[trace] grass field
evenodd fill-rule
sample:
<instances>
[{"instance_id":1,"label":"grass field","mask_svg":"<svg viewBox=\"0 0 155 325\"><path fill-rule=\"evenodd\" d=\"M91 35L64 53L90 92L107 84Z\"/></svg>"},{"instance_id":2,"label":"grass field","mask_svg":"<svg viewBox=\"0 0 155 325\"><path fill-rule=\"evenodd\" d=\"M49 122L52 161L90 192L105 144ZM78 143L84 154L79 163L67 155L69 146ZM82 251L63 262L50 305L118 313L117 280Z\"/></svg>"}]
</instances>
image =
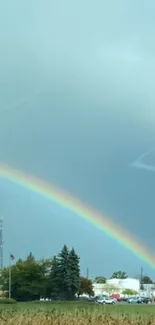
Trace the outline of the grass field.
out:
<instances>
[{"instance_id":1,"label":"grass field","mask_svg":"<svg viewBox=\"0 0 155 325\"><path fill-rule=\"evenodd\" d=\"M96 305L88 303L78 303L74 302L66 303L68 302L54 303L35 302L31 303L19 303L12 305L0 305L0 325L8 324L17 325L103 325L137 325L135 324L142 325L147 324L151 325L155 325L155 305L141 305L137 306L129 305L101 306Z\"/></svg>"}]
</instances>

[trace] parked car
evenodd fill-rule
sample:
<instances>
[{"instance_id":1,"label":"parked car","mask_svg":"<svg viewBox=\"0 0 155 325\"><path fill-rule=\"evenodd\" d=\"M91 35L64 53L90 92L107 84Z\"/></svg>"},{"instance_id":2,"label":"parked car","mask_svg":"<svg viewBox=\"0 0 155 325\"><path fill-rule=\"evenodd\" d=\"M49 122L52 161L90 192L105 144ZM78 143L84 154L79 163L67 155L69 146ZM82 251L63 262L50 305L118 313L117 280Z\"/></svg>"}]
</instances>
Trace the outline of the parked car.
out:
<instances>
[{"instance_id":1,"label":"parked car","mask_svg":"<svg viewBox=\"0 0 155 325\"><path fill-rule=\"evenodd\" d=\"M150 298L146 297L139 297L137 303L141 304L139 303L144 304L142 303L148 304L150 300Z\"/></svg>"},{"instance_id":2,"label":"parked car","mask_svg":"<svg viewBox=\"0 0 155 325\"><path fill-rule=\"evenodd\" d=\"M103 304L112 304L113 305L117 302L112 298L104 297L106 298L101 298L97 300L98 303Z\"/></svg>"},{"instance_id":3,"label":"parked car","mask_svg":"<svg viewBox=\"0 0 155 325\"><path fill-rule=\"evenodd\" d=\"M116 303L118 300L118 299L112 296L109 297L109 298L114 300Z\"/></svg>"},{"instance_id":4,"label":"parked car","mask_svg":"<svg viewBox=\"0 0 155 325\"><path fill-rule=\"evenodd\" d=\"M121 302L127 302L128 298L122 297L121 297L116 301Z\"/></svg>"},{"instance_id":5,"label":"parked car","mask_svg":"<svg viewBox=\"0 0 155 325\"><path fill-rule=\"evenodd\" d=\"M130 297L132 298L128 298L127 301L129 303L138 303L138 298L136 297Z\"/></svg>"}]
</instances>

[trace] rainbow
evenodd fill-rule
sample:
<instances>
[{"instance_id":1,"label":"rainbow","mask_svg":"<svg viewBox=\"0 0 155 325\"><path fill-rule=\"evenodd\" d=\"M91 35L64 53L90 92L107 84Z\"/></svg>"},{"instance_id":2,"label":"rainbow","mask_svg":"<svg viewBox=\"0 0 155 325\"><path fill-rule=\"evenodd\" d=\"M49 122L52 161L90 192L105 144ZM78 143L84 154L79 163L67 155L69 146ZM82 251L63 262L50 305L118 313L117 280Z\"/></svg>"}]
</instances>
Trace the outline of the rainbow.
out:
<instances>
[{"instance_id":1,"label":"rainbow","mask_svg":"<svg viewBox=\"0 0 155 325\"><path fill-rule=\"evenodd\" d=\"M20 171L6 165L0 164L0 178L8 180L33 192L52 201L65 208L71 211L75 214L87 221L94 226L98 228L108 236L115 240L125 248L131 252L138 258L142 260L148 264L151 268L155 269L155 258L151 252L141 243L137 240L130 234L122 228L114 223L108 217L104 216L90 208L84 204L79 200L56 188L51 185L44 182L39 179Z\"/></svg>"}]
</instances>

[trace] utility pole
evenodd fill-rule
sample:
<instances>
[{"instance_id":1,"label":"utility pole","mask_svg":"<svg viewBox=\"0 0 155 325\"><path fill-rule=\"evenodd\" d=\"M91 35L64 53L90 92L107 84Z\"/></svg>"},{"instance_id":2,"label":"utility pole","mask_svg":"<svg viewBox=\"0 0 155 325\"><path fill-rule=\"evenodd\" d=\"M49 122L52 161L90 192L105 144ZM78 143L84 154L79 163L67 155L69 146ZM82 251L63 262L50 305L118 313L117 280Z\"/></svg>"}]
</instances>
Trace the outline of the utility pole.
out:
<instances>
[{"instance_id":1,"label":"utility pole","mask_svg":"<svg viewBox=\"0 0 155 325\"><path fill-rule=\"evenodd\" d=\"M2 271L3 267L3 218L1 215L0 220L0 268Z\"/></svg>"},{"instance_id":2,"label":"utility pole","mask_svg":"<svg viewBox=\"0 0 155 325\"><path fill-rule=\"evenodd\" d=\"M11 270L11 256L10 254L9 261L9 299L11 299L11 275L12 277Z\"/></svg>"},{"instance_id":3,"label":"utility pole","mask_svg":"<svg viewBox=\"0 0 155 325\"><path fill-rule=\"evenodd\" d=\"M11 280L12 274L12 273L11 270L12 272L11 267L12 269L11 261L15 259L14 255L11 253L10 252L9 261L9 298L11 298L11 282L12 278Z\"/></svg>"},{"instance_id":4,"label":"utility pole","mask_svg":"<svg viewBox=\"0 0 155 325\"><path fill-rule=\"evenodd\" d=\"M140 289L143 290L144 289L143 282L143 267L141 267L141 271L140 282Z\"/></svg>"},{"instance_id":5,"label":"utility pole","mask_svg":"<svg viewBox=\"0 0 155 325\"><path fill-rule=\"evenodd\" d=\"M87 279L89 279L89 268L87 268Z\"/></svg>"}]
</instances>

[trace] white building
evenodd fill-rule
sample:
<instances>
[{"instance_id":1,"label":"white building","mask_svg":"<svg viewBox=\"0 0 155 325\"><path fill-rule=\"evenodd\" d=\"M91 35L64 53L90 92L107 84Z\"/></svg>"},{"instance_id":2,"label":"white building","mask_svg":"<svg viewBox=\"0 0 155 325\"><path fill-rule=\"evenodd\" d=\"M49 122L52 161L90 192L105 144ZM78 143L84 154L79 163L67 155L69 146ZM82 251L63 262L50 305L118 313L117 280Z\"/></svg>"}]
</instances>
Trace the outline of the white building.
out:
<instances>
[{"instance_id":1,"label":"white building","mask_svg":"<svg viewBox=\"0 0 155 325\"><path fill-rule=\"evenodd\" d=\"M126 279L108 279L105 284L100 284L94 283L93 285L93 289L96 297L97 296L104 294L108 294L117 293L121 294L125 289L130 289L136 291L138 294L140 290L140 281L136 279L128 278Z\"/></svg>"},{"instance_id":2,"label":"white building","mask_svg":"<svg viewBox=\"0 0 155 325\"><path fill-rule=\"evenodd\" d=\"M125 278L127 279L108 279L106 282L106 284L113 285L117 287L122 291L126 289L130 289L135 291L138 292L139 292L140 288L140 281L137 279L129 278Z\"/></svg>"},{"instance_id":3,"label":"white building","mask_svg":"<svg viewBox=\"0 0 155 325\"><path fill-rule=\"evenodd\" d=\"M143 284L143 290L140 290L140 296L149 297L155 297L155 284Z\"/></svg>"},{"instance_id":4,"label":"white building","mask_svg":"<svg viewBox=\"0 0 155 325\"><path fill-rule=\"evenodd\" d=\"M103 288L105 288L105 284L103 284L93 283L93 289L95 296L99 296L103 294L104 294L105 289Z\"/></svg>"}]
</instances>

